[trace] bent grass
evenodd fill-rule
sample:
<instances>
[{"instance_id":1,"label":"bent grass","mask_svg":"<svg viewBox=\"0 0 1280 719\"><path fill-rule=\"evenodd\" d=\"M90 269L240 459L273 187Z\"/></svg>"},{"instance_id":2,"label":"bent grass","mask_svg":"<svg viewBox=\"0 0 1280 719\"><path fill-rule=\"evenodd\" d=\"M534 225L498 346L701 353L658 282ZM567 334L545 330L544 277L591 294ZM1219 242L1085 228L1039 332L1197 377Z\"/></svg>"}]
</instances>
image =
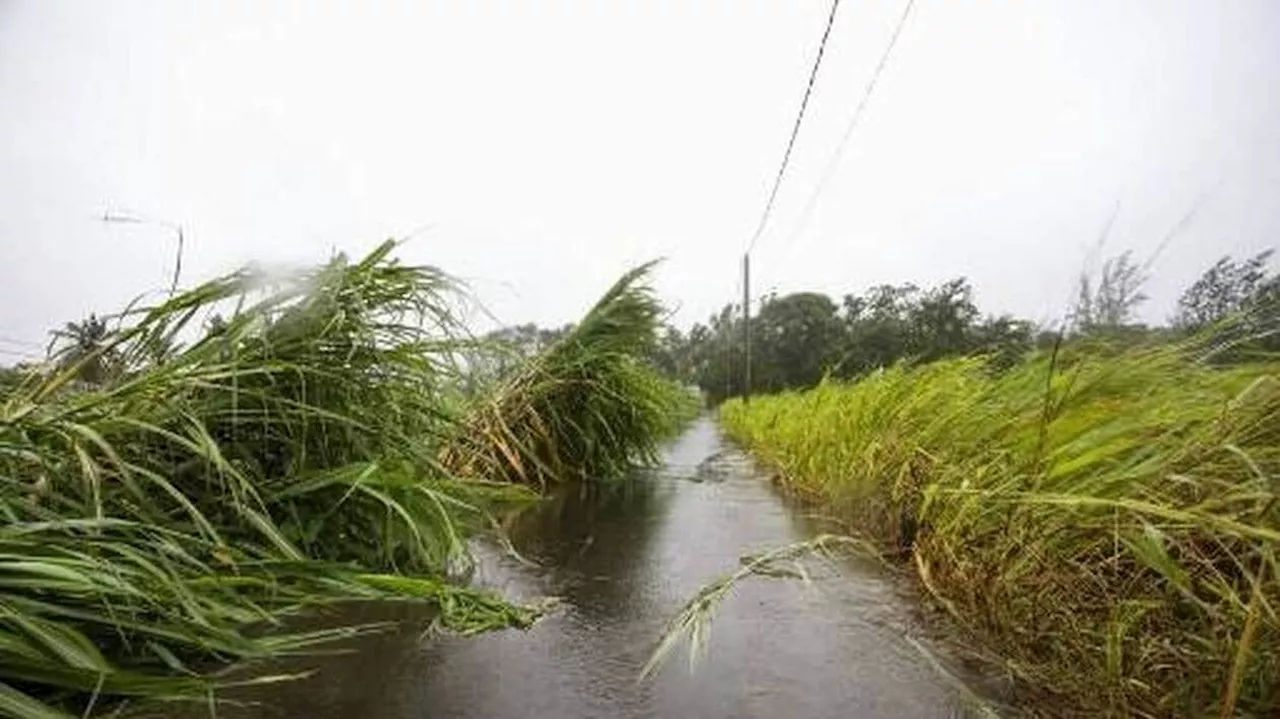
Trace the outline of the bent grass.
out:
<instances>
[{"instance_id":1,"label":"bent grass","mask_svg":"<svg viewBox=\"0 0 1280 719\"><path fill-rule=\"evenodd\" d=\"M851 384L827 382L812 390L726 403L721 418L731 434L777 471L786 485L827 505L890 551L910 557L922 584L971 640L996 652L1029 695L1027 706L1062 707L1115 716L1269 716L1280 708L1280 574L1275 563L1280 534L1280 368L1271 363L1222 368L1189 361L1179 347L1105 354L1090 352L1040 357L993 378L979 358L888 369Z\"/></svg>"},{"instance_id":2,"label":"bent grass","mask_svg":"<svg viewBox=\"0 0 1280 719\"><path fill-rule=\"evenodd\" d=\"M213 702L222 665L299 652L376 626L299 633L281 630L285 617L328 603L366 599L422 601L436 605L441 626L464 634L531 623L537 612L459 584L468 569L467 534L490 521L484 508L513 494L507 467L491 463L508 446L534 447L531 457L566 472L614 467L645 453L667 427L675 390L641 366L632 351L651 339L657 307L634 272L589 315L591 331L534 363L573 369L573 391L522 394L523 385L483 389L468 398L459 354L477 349L455 314L460 288L437 268L404 266L392 259L393 242L356 262L341 257L295 277L266 279L249 271L236 272L118 317L120 327L101 348L50 372L34 372L0 397L0 705L0 717L66 717L118 712L147 699ZM481 426L494 407L537 407L537 420L457 445L461 428ZM80 381L82 366L109 352L113 376L94 386ZM585 419L605 410L590 445L568 454ZM578 393L603 386L611 392L602 402L577 411Z\"/></svg>"}]
</instances>

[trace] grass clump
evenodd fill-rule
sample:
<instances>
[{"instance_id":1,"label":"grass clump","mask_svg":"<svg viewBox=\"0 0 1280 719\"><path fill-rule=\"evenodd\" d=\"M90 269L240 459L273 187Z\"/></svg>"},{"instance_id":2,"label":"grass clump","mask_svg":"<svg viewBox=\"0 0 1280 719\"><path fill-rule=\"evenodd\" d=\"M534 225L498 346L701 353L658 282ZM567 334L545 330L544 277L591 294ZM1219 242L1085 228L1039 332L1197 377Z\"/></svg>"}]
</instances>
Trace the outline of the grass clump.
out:
<instances>
[{"instance_id":1,"label":"grass clump","mask_svg":"<svg viewBox=\"0 0 1280 719\"><path fill-rule=\"evenodd\" d=\"M442 626L464 634L530 623L534 612L461 585L470 563L464 540L491 501L511 493L505 469L490 462L504 447L572 447L572 453L536 455L563 471L589 475L643 455L669 424L673 393L631 355L651 339L654 304L634 272L592 312L575 340L534 361L572 378L573 391L547 391L532 402L540 419L566 418L546 427L531 422L460 445L458 437L497 407L513 407L514 384L464 393L466 371L458 357L477 348L457 318L459 288L439 269L400 265L389 242L358 262L339 257L315 270L281 278L243 270L114 318L120 326L52 371L30 373L0 399L0 717L67 717L121 711L136 700L211 700L227 663L264 659L370 629L356 626L302 633L280 629L286 617L319 605L349 600L394 599L433 602ZM519 375L545 381L546 372L526 370Z\"/></svg>"},{"instance_id":2,"label":"grass clump","mask_svg":"<svg viewBox=\"0 0 1280 719\"><path fill-rule=\"evenodd\" d=\"M731 433L776 470L785 485L834 508L852 524L910 560L922 584L974 641L996 652L1030 695L1030 706L1077 706L1082 713L1122 716L1274 716L1280 709L1280 569L1275 561L1280 539L1280 366L1274 362L1225 368L1189 361L1179 347L1111 353L1075 351L1071 356L1046 354L994 377L982 359L951 360L918 367L893 367L852 383L824 383L813 390L728 402L721 417Z\"/></svg>"},{"instance_id":3,"label":"grass clump","mask_svg":"<svg viewBox=\"0 0 1280 719\"><path fill-rule=\"evenodd\" d=\"M698 414L697 396L658 373L644 358L652 354L663 309L645 280L653 267L652 262L628 272L613 285L577 325L539 355L526 362L475 405L441 455L443 463L458 473L497 477L543 488L554 482L577 480L609 480L622 476L633 464L656 461L658 445Z\"/></svg>"}]
</instances>

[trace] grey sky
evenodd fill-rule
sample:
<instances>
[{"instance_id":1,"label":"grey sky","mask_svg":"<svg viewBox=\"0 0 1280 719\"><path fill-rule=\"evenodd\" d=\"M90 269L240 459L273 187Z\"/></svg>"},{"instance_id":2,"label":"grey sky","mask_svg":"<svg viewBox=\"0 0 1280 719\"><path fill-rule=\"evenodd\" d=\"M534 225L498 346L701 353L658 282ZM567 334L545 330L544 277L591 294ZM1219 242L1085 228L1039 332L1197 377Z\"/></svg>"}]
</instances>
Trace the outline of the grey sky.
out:
<instances>
[{"instance_id":1,"label":"grey sky","mask_svg":"<svg viewBox=\"0 0 1280 719\"><path fill-rule=\"evenodd\" d=\"M658 286L680 308L679 323L702 319L734 293L738 255L756 223L788 134L829 5L825 0L688 0L516 2L7 2L0 4L0 233L0 337L41 343L49 327L166 286L174 244L163 228L102 224L104 209L126 210L187 226L186 280L201 279L251 260L307 263L426 227L401 253L470 279L481 299L504 321L555 324L573 319L624 267L666 255ZM919 1L874 97L811 221L797 234L798 218L903 7L900 1L844 2L777 212L754 256L759 289L847 291L887 282L929 283L960 274L973 278L983 308L1045 319L1063 312L1076 275L1114 203L1122 207L1106 253L1132 248L1145 257L1199 196L1212 190L1196 220L1156 262L1148 317L1166 317L1179 289L1222 253L1254 253L1280 238L1280 4L1271 0L992 2Z\"/></svg>"}]
</instances>

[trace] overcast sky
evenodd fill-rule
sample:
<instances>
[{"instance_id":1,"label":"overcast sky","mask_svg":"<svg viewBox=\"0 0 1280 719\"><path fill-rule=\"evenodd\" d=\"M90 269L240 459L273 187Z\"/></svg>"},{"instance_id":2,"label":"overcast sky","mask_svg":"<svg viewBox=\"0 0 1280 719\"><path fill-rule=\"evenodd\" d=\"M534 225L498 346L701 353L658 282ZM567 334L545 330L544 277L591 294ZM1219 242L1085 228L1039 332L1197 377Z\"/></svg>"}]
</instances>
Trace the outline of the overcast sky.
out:
<instances>
[{"instance_id":1,"label":"overcast sky","mask_svg":"<svg viewBox=\"0 0 1280 719\"><path fill-rule=\"evenodd\" d=\"M786 143L829 7L827 0L610 0L478 2L31 2L0 2L0 334L9 358L61 321L112 308L167 285L174 240L162 227L103 224L104 210L129 211L187 227L184 278L195 282L249 261L314 263L337 249L362 253L383 238L418 233L401 254L462 276L502 321L557 324L574 319L625 267L665 255L658 285L684 325L703 318L735 293L739 255L754 228ZM1202 210L1155 262L1147 318L1166 318L1180 289L1220 255L1255 253L1280 239L1280 3L1273 0L989 2L918 1L857 131L807 223L801 216L904 6L901 0L843 2L776 213L753 255L758 289L846 292L881 283L931 283L962 274L973 279L982 308L1045 320L1061 314L1111 208L1121 207L1104 255L1131 248L1145 259L1201 196Z\"/></svg>"}]
</instances>

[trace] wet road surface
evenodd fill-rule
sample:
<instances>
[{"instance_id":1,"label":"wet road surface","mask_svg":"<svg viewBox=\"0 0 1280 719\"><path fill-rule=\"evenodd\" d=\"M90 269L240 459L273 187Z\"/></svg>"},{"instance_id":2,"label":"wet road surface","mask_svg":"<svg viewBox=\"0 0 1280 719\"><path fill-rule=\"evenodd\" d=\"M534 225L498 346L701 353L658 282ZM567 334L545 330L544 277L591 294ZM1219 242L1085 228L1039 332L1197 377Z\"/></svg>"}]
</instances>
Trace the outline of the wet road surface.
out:
<instances>
[{"instance_id":1,"label":"wet road surface","mask_svg":"<svg viewBox=\"0 0 1280 719\"><path fill-rule=\"evenodd\" d=\"M533 567L482 544L477 582L517 599L559 596L559 607L528 631L513 630L472 637L425 637L408 622L403 630L360 640L351 654L321 660L316 678L271 687L245 716L333 719L460 717L562 719L652 717L697 718L947 717L964 715L952 685L904 635L915 633L910 606L874 568L853 562L809 585L793 580L756 579L741 585L722 607L713 623L707 652L692 670L682 647L650 681L637 682L638 675L668 621L702 585L737 567L740 557L811 536L813 525L787 504L750 462L721 437L713 421L704 417L667 449L662 466L641 471L631 481L608 487L576 487L558 494L512 521L512 542ZM407 618L416 609L401 607L372 612L368 619Z\"/></svg>"}]
</instances>

